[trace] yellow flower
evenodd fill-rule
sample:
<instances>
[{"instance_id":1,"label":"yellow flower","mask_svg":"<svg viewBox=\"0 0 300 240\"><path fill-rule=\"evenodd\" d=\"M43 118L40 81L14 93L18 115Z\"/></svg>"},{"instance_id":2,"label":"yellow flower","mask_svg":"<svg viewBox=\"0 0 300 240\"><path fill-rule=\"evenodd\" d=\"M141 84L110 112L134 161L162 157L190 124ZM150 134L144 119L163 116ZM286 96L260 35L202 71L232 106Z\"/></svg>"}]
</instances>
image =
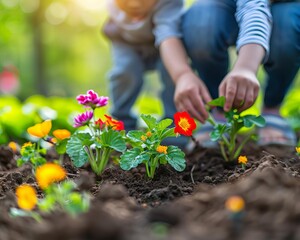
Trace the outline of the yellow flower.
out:
<instances>
[{"instance_id":1,"label":"yellow flower","mask_svg":"<svg viewBox=\"0 0 300 240\"><path fill-rule=\"evenodd\" d=\"M299 154L300 154L300 147L295 147L296 152Z\"/></svg>"},{"instance_id":2,"label":"yellow flower","mask_svg":"<svg viewBox=\"0 0 300 240\"><path fill-rule=\"evenodd\" d=\"M146 141L147 137L144 135L142 135L141 138L142 141Z\"/></svg>"},{"instance_id":3,"label":"yellow flower","mask_svg":"<svg viewBox=\"0 0 300 240\"><path fill-rule=\"evenodd\" d=\"M53 132L54 137L60 140L63 140L67 138L70 138L71 134L70 131L69 131L65 129L58 129L54 131Z\"/></svg>"},{"instance_id":4,"label":"yellow flower","mask_svg":"<svg viewBox=\"0 0 300 240\"><path fill-rule=\"evenodd\" d=\"M228 198L225 204L225 206L230 212L234 212L235 213L239 212L243 210L245 206L245 202L244 199L239 196L233 196L229 198Z\"/></svg>"},{"instance_id":5,"label":"yellow flower","mask_svg":"<svg viewBox=\"0 0 300 240\"><path fill-rule=\"evenodd\" d=\"M147 137L151 137L152 135L152 134L149 130L146 134Z\"/></svg>"},{"instance_id":6,"label":"yellow flower","mask_svg":"<svg viewBox=\"0 0 300 240\"><path fill-rule=\"evenodd\" d=\"M28 143L24 143L22 146L22 148L30 147L34 145L30 142L26 142Z\"/></svg>"},{"instance_id":7,"label":"yellow flower","mask_svg":"<svg viewBox=\"0 0 300 240\"><path fill-rule=\"evenodd\" d=\"M248 161L247 157L245 156L239 156L238 161L239 164L246 164Z\"/></svg>"},{"instance_id":8,"label":"yellow flower","mask_svg":"<svg viewBox=\"0 0 300 240\"><path fill-rule=\"evenodd\" d=\"M28 128L27 131L30 135L40 138L42 138L48 135L51 129L52 125L52 124L51 120L45 120L44 122L36 124L33 126Z\"/></svg>"},{"instance_id":9,"label":"yellow flower","mask_svg":"<svg viewBox=\"0 0 300 240\"><path fill-rule=\"evenodd\" d=\"M167 146L159 145L156 149L157 152L167 154L167 151L168 147Z\"/></svg>"},{"instance_id":10,"label":"yellow flower","mask_svg":"<svg viewBox=\"0 0 300 240\"><path fill-rule=\"evenodd\" d=\"M31 210L36 206L37 202L37 197L35 189L32 186L25 184L18 187L17 187L16 191L17 201L18 206L22 209L30 211Z\"/></svg>"},{"instance_id":11,"label":"yellow flower","mask_svg":"<svg viewBox=\"0 0 300 240\"><path fill-rule=\"evenodd\" d=\"M66 178L66 171L60 165L53 163L47 163L41 166L36 169L36 179L38 184L40 188L44 190L45 189L50 185L55 182L58 182Z\"/></svg>"},{"instance_id":12,"label":"yellow flower","mask_svg":"<svg viewBox=\"0 0 300 240\"><path fill-rule=\"evenodd\" d=\"M22 156L24 154L24 150L25 152L27 147L31 147L34 145L30 142L26 142L28 143L24 143L22 146L20 152Z\"/></svg>"},{"instance_id":13,"label":"yellow flower","mask_svg":"<svg viewBox=\"0 0 300 240\"><path fill-rule=\"evenodd\" d=\"M15 154L19 149L19 145L15 142L9 142L8 144L8 148L9 146Z\"/></svg>"}]
</instances>

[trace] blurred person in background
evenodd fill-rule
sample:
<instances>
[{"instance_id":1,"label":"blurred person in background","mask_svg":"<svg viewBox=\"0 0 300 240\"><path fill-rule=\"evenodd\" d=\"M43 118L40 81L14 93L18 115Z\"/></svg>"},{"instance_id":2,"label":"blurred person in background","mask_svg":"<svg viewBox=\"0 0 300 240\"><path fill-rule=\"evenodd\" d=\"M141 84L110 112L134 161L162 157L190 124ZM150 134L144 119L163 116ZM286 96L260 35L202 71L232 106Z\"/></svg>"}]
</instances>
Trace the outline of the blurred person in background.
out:
<instances>
[{"instance_id":1,"label":"blurred person in background","mask_svg":"<svg viewBox=\"0 0 300 240\"><path fill-rule=\"evenodd\" d=\"M176 85L175 96L175 102L178 109L187 111L194 117L203 123L208 116L204 105L212 98L226 96L226 102L223 110L228 112L232 107L244 111L253 105L259 93L260 85L256 76L258 68L262 62L266 73L266 85L263 89L264 94L262 112L266 120L266 126L259 131L259 145L277 144L295 146L296 142L295 134L285 119L280 116L279 111L280 106L299 69L300 59L300 5L299 0L281 1L253 0L197 0L184 15L182 22L183 40L187 53L191 60L191 68L177 62L172 65L166 65ZM197 135L198 141L205 146L211 146L209 135L211 128L203 126ZM228 48L236 45L237 53L237 59L230 71ZM224 116L215 111L216 118Z\"/></svg>"},{"instance_id":2,"label":"blurred person in background","mask_svg":"<svg viewBox=\"0 0 300 240\"><path fill-rule=\"evenodd\" d=\"M109 85L110 95L112 99L112 107L111 114L117 119L123 121L127 131L132 130L137 128L137 117L132 112L132 108L137 98L141 91L147 70L157 70L159 74L163 87L161 94L161 98L164 109L164 117L172 118L176 110L173 99L174 89L174 84L163 64L160 58L160 52L162 49L169 48L173 49L169 41L171 39L178 41L181 36L180 25L183 8L183 0L109 0L108 5L109 19L102 29L103 33L109 38L111 42L113 61L113 66L109 74ZM176 138L174 145L182 146L186 143L186 139L182 138Z\"/></svg>"},{"instance_id":3,"label":"blurred person in background","mask_svg":"<svg viewBox=\"0 0 300 240\"><path fill-rule=\"evenodd\" d=\"M13 65L5 65L0 73L0 92L1 94L10 95L15 95L18 93L20 85L19 78L19 76L17 68Z\"/></svg>"}]
</instances>

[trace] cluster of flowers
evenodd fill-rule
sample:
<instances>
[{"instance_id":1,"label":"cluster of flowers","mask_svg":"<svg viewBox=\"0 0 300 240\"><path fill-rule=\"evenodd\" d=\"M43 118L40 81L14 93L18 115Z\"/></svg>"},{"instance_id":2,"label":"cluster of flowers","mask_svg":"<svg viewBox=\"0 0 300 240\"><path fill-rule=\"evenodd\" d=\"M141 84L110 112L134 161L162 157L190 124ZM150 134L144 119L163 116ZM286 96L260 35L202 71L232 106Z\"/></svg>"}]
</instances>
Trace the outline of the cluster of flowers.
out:
<instances>
[{"instance_id":1,"label":"cluster of flowers","mask_svg":"<svg viewBox=\"0 0 300 240\"><path fill-rule=\"evenodd\" d=\"M36 173L35 175L38 186L43 190L46 190L51 184L64 180L66 177L66 170L59 165L54 163L45 163L45 164L41 166L36 169ZM37 194L35 188L30 185L26 184L24 184L16 188L17 203L20 208L26 210L31 210L35 208L38 202Z\"/></svg>"},{"instance_id":2,"label":"cluster of flowers","mask_svg":"<svg viewBox=\"0 0 300 240\"><path fill-rule=\"evenodd\" d=\"M92 90L88 90L86 95L82 94L83 95L80 95L76 98L79 104L83 105L84 107L92 109L80 114L74 118L74 124L73 126L77 128L80 127L89 125L89 124L94 117L94 110L97 108L106 106L108 103L108 99L110 98L103 96L98 96L98 94ZM95 121L95 125L100 129L102 129L106 126L110 126L113 130L117 130L119 131L124 130L124 125L122 121L118 121L107 115L104 115L106 121L102 121L99 117L99 119Z\"/></svg>"}]
</instances>

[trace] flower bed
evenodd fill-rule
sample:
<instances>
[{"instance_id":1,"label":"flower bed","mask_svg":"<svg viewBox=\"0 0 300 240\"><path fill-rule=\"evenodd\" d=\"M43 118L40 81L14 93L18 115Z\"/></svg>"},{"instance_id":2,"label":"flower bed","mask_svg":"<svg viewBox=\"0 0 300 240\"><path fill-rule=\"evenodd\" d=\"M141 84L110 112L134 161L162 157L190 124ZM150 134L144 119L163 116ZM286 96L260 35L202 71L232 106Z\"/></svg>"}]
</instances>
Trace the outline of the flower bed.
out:
<instances>
[{"instance_id":1,"label":"flower bed","mask_svg":"<svg viewBox=\"0 0 300 240\"><path fill-rule=\"evenodd\" d=\"M110 165L104 172L102 176L96 176L90 168L76 169L66 157L62 165L67 169L69 178L77 182L80 190L88 190L93 196L90 210L79 217L74 218L62 212L56 212L49 214L44 214L43 219L40 223L29 217L13 218L9 217L9 208L17 206L14 191L16 187L23 183L33 184L34 180L31 169L28 165L18 168L13 163L13 155L10 149L6 147L1 148L0 199L0 239L141 239L227 239L235 237L239 239L299 239L299 220L300 206L298 202L300 185L299 174L300 167L299 160L292 148L269 148L259 149L254 144L246 146L245 153L248 157L247 168L245 172L241 166L225 165L222 157L219 152L215 150L199 149L187 157L187 167L181 174L170 168L161 167L151 182L146 176L143 168L138 168L128 172L122 171L114 165ZM228 198L235 195L240 195L245 201L245 209L242 218L237 221L231 218L231 214L225 207L225 203ZM54 153L49 153L46 158L51 161L56 157Z\"/></svg>"},{"instance_id":2,"label":"flower bed","mask_svg":"<svg viewBox=\"0 0 300 240\"><path fill-rule=\"evenodd\" d=\"M28 128L27 132L36 138L36 143L27 142L20 148L14 143L0 146L0 240L59 239L82 240L86 239L139 240L173 239L178 240L211 239L300 239L299 225L300 221L300 205L297 200L300 195L300 178L299 148L272 146L261 148L251 141L245 142L246 137L237 138L237 130L243 126L262 125L262 119L251 115L243 117L233 111L226 116L230 123L221 125L210 119L214 129L211 136L220 142L220 149L207 149L197 146L192 153L185 155L178 147L162 145L164 138L182 134L193 138L192 133L196 126L187 113L175 113L175 127L171 127L172 119L158 121L150 115L141 115L147 126L145 130L136 130L125 133L122 123L107 115L104 120L94 118L96 108L106 105L108 99L90 91L85 95L81 95L77 98L78 102L91 109L75 117L74 127L88 126L90 131L86 132L75 131L73 135L65 129L53 129L50 119ZM52 147L47 150L42 147L42 141L50 143Z\"/></svg>"}]
</instances>

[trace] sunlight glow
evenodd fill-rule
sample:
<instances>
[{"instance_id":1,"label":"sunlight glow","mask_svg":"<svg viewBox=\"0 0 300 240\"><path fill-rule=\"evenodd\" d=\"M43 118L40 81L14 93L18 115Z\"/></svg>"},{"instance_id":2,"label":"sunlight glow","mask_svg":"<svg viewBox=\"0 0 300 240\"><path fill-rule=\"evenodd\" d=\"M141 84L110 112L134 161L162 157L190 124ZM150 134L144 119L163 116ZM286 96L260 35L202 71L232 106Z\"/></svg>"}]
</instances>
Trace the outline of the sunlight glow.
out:
<instances>
[{"instance_id":1,"label":"sunlight glow","mask_svg":"<svg viewBox=\"0 0 300 240\"><path fill-rule=\"evenodd\" d=\"M31 13L38 9L40 2L39 0L20 0L20 6L23 11L23 12L27 13Z\"/></svg>"},{"instance_id":2,"label":"sunlight glow","mask_svg":"<svg viewBox=\"0 0 300 240\"><path fill-rule=\"evenodd\" d=\"M106 1L100 0L76 0L77 5L78 5L83 8L87 10L94 11L104 10L106 7Z\"/></svg>"},{"instance_id":3,"label":"sunlight glow","mask_svg":"<svg viewBox=\"0 0 300 240\"><path fill-rule=\"evenodd\" d=\"M62 23L66 18L68 14L68 10L67 9L63 4L56 2L54 3L52 3L47 9L45 13L45 16L48 22L53 25L57 25Z\"/></svg>"},{"instance_id":4,"label":"sunlight glow","mask_svg":"<svg viewBox=\"0 0 300 240\"><path fill-rule=\"evenodd\" d=\"M12 8L16 6L19 2L19 0L2 0L1 3L2 1L3 5L9 8Z\"/></svg>"}]
</instances>

